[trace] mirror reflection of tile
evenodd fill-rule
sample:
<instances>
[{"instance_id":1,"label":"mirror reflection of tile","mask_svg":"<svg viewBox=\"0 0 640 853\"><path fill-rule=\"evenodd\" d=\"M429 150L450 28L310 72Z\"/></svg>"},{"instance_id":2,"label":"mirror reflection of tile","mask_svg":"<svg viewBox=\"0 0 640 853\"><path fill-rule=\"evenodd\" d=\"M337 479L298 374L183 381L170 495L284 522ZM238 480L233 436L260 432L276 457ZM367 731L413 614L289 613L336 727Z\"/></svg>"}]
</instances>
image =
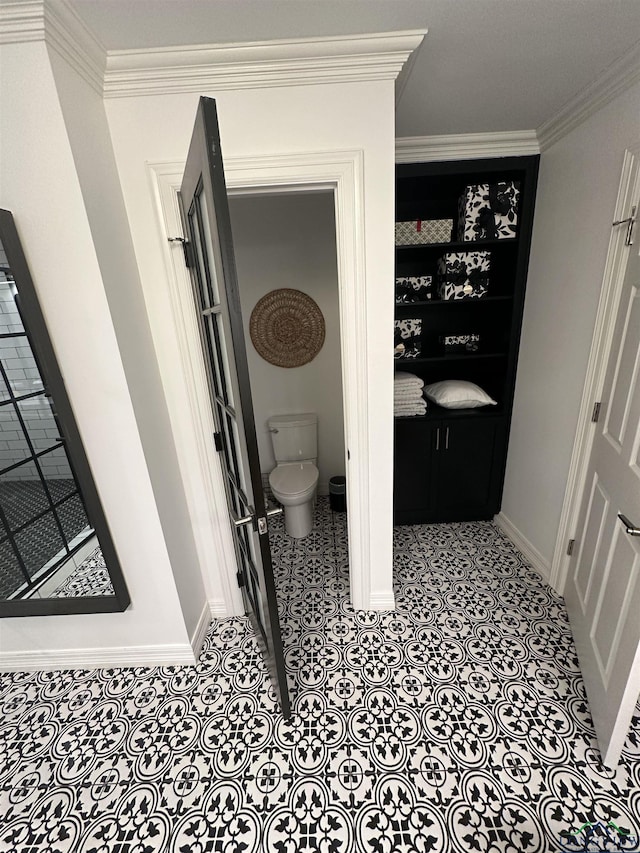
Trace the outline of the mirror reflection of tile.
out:
<instances>
[{"instance_id":1,"label":"mirror reflection of tile","mask_svg":"<svg viewBox=\"0 0 640 853\"><path fill-rule=\"evenodd\" d=\"M75 553L84 544L91 544L91 553L98 549L94 531L88 520L58 427L51 399L47 394L16 300L17 292L4 250L0 243L0 600L62 594L54 590L64 588L64 595L103 595L105 586L101 573L95 577L95 588L88 592L90 574L82 563L89 558L86 547ZM82 570L84 583L68 583L69 576Z\"/></svg>"}]
</instances>

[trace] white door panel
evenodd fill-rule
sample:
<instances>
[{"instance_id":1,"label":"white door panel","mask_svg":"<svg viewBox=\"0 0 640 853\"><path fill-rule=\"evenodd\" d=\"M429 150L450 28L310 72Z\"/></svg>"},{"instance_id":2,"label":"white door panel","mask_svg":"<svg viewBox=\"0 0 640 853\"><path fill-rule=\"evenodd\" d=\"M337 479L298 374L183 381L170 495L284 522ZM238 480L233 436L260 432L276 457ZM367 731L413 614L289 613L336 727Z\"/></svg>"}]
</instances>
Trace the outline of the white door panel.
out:
<instances>
[{"instance_id":1,"label":"white door panel","mask_svg":"<svg viewBox=\"0 0 640 853\"><path fill-rule=\"evenodd\" d=\"M621 512L635 525L640 525L640 466L638 462L640 427L640 259L637 245L630 247L603 391L600 422L595 426L595 435L577 531L577 549L571 565L565 596L592 715L604 763L610 766L617 765L640 689L640 538L629 535L618 517Z\"/></svg>"},{"instance_id":2,"label":"white door panel","mask_svg":"<svg viewBox=\"0 0 640 853\"><path fill-rule=\"evenodd\" d=\"M631 406L633 401L628 389L634 388L637 382L640 363L640 351L638 347L638 336L640 328L640 296L637 282L632 287L629 296L622 338L625 344L620 348L618 364L616 366L610 405L605 424L605 434L609 435L615 447L620 450L624 444Z\"/></svg>"},{"instance_id":3,"label":"white door panel","mask_svg":"<svg viewBox=\"0 0 640 853\"><path fill-rule=\"evenodd\" d=\"M601 565L599 558L600 548L602 541L605 520L610 503L608 497L601 486L596 473L594 477L585 528L585 535L578 554L574 582L583 614L585 616L594 584L599 587L597 575L597 567Z\"/></svg>"}]
</instances>

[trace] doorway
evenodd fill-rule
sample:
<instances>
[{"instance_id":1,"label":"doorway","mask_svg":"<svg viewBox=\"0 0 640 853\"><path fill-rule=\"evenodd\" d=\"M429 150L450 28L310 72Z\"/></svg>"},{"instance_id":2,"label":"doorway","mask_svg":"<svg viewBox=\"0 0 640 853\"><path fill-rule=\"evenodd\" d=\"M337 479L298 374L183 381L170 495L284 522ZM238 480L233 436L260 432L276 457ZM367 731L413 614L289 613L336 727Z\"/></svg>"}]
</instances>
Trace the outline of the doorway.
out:
<instances>
[{"instance_id":1,"label":"doorway","mask_svg":"<svg viewBox=\"0 0 640 853\"><path fill-rule=\"evenodd\" d=\"M315 413L318 419L318 495L325 496L329 494L329 478L345 474L345 453L340 322L333 194L329 192L303 193L292 193L230 197L230 209L248 361L263 482L268 493L268 475L276 465L268 422L269 417L282 414ZM251 315L260 299L273 291L282 288L296 289L312 298L322 313L325 333L323 345L315 357L307 363L297 367L280 367L264 359L253 346L249 328Z\"/></svg>"},{"instance_id":2,"label":"doorway","mask_svg":"<svg viewBox=\"0 0 640 853\"><path fill-rule=\"evenodd\" d=\"M341 347L348 514L350 599L357 609L393 609L390 494L372 499L372 470L369 463L372 449L379 445L381 432L368 391L368 365L374 345L368 338L362 199L364 177L362 151L339 151L322 154L305 154L225 159L225 170L230 199L289 193L314 193L324 190L331 196L334 206L341 328L344 334ZM241 598L235 582L233 542L225 524L224 487L211 437L213 426L206 415L209 407L190 281L179 243L166 239L181 234L177 197L184 170L184 162L149 163L149 175L156 201L166 269L166 282L158 279L143 283L150 308L150 320L177 440L177 450L185 476L186 493L204 575L211 614L217 617L243 613ZM386 455L375 466L384 473ZM392 310L392 293L387 306Z\"/></svg>"}]
</instances>

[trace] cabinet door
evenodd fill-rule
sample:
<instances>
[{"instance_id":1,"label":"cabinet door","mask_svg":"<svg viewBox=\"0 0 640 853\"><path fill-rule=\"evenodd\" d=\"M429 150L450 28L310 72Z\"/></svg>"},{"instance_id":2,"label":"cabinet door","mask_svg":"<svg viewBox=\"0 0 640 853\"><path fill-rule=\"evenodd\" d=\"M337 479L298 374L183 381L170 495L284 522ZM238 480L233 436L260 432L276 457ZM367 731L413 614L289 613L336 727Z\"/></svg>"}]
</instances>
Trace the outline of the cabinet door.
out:
<instances>
[{"instance_id":1,"label":"cabinet door","mask_svg":"<svg viewBox=\"0 0 640 853\"><path fill-rule=\"evenodd\" d=\"M500 451L503 428L499 420L483 418L471 418L463 420L443 420L440 425L440 438L437 456L437 479L436 516L438 521L477 520L490 518L498 511L501 474Z\"/></svg>"},{"instance_id":2,"label":"cabinet door","mask_svg":"<svg viewBox=\"0 0 640 853\"><path fill-rule=\"evenodd\" d=\"M407 419L395 419L394 511L394 520L396 524L413 523L430 520L433 514L435 502L435 467L437 423L420 420Z\"/></svg>"}]
</instances>

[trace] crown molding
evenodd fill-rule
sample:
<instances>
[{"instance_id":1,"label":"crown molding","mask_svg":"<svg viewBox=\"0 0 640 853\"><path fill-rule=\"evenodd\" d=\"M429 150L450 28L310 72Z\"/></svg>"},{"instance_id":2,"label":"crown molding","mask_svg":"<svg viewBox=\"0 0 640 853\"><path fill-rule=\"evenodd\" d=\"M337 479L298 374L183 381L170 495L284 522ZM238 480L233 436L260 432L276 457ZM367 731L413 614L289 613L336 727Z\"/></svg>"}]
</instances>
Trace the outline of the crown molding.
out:
<instances>
[{"instance_id":1,"label":"crown molding","mask_svg":"<svg viewBox=\"0 0 640 853\"><path fill-rule=\"evenodd\" d=\"M42 41L72 66L98 93L102 95L104 73L106 62L106 51L77 14L65 0L2 0L0 7L0 44L16 44Z\"/></svg>"},{"instance_id":2,"label":"crown molding","mask_svg":"<svg viewBox=\"0 0 640 853\"><path fill-rule=\"evenodd\" d=\"M583 89L571 99L552 117L536 129L541 151L544 151L640 80L640 41L613 63L589 85Z\"/></svg>"},{"instance_id":3,"label":"crown molding","mask_svg":"<svg viewBox=\"0 0 640 853\"><path fill-rule=\"evenodd\" d=\"M310 85L329 83L396 79L411 54L422 42L426 30L414 30L378 34L195 46L181 46L157 49L108 51L103 94L109 98L201 91Z\"/></svg>"},{"instance_id":4,"label":"crown molding","mask_svg":"<svg viewBox=\"0 0 640 853\"><path fill-rule=\"evenodd\" d=\"M427 162L530 155L539 153L540 149L535 130L517 131L440 135L420 137L396 138L396 163Z\"/></svg>"},{"instance_id":5,"label":"crown molding","mask_svg":"<svg viewBox=\"0 0 640 853\"><path fill-rule=\"evenodd\" d=\"M0 44L7 44L31 42L44 40L45 36L44 7L43 0L4 0L0 6Z\"/></svg>"}]
</instances>

